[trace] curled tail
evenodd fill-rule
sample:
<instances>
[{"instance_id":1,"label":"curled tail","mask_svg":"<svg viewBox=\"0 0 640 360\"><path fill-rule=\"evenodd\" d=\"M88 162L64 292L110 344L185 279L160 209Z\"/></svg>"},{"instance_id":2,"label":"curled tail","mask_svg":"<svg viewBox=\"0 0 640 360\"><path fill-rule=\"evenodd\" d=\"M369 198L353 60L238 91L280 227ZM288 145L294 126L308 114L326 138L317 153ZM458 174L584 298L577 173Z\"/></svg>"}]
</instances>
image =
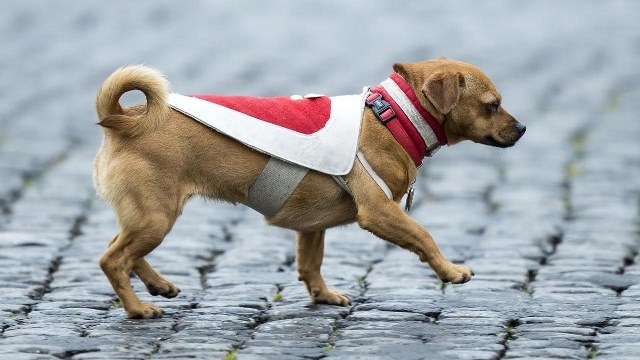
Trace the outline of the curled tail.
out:
<instances>
[{"instance_id":1,"label":"curled tail","mask_svg":"<svg viewBox=\"0 0 640 360\"><path fill-rule=\"evenodd\" d=\"M158 70L142 65L136 65L119 68L107 78L98 92L96 100L96 108L99 120L98 124L107 129L128 136L135 136L155 129L167 119L170 110L167 104L167 98L169 90L168 82ZM129 111L122 108L119 103L120 97L127 91L138 90L144 93L147 101L145 113L141 113Z\"/></svg>"}]
</instances>

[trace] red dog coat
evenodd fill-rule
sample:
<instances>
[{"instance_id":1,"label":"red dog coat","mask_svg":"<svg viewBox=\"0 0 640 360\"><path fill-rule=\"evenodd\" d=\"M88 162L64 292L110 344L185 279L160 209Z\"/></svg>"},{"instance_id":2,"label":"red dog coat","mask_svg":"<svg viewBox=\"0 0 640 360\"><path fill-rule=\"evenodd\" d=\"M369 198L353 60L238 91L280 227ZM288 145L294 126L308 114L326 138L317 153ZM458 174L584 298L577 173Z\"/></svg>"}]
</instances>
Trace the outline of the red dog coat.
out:
<instances>
[{"instance_id":1,"label":"red dog coat","mask_svg":"<svg viewBox=\"0 0 640 360\"><path fill-rule=\"evenodd\" d=\"M325 96L300 98L294 97L259 97L237 96L202 95L194 95L194 97L226 107L249 116L253 118L286 128L307 135L312 134L325 127L326 123L329 119L331 102L330 98Z\"/></svg>"},{"instance_id":2,"label":"red dog coat","mask_svg":"<svg viewBox=\"0 0 640 360\"><path fill-rule=\"evenodd\" d=\"M169 98L169 105L178 111L254 149L298 165L332 175L345 175L351 170L355 159L362 115L364 107L364 94L330 97L316 95L262 98L258 97L205 95L187 96L172 93Z\"/></svg>"}]
</instances>

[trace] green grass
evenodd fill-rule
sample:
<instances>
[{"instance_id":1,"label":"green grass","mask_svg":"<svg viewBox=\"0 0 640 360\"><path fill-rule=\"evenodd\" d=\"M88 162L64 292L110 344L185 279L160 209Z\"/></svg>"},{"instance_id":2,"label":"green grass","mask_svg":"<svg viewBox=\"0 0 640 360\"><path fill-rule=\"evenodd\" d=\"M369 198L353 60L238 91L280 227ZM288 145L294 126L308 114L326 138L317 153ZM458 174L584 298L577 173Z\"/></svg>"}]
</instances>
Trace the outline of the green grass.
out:
<instances>
[{"instance_id":1,"label":"green grass","mask_svg":"<svg viewBox=\"0 0 640 360\"><path fill-rule=\"evenodd\" d=\"M534 292L533 288L527 285L522 285L524 286L519 287L521 291L529 295L532 295Z\"/></svg>"},{"instance_id":2,"label":"green grass","mask_svg":"<svg viewBox=\"0 0 640 360\"><path fill-rule=\"evenodd\" d=\"M584 149L586 144L587 137L585 132L578 132L571 140L571 145L573 152L577 155L581 155L584 153Z\"/></svg>"},{"instance_id":3,"label":"green grass","mask_svg":"<svg viewBox=\"0 0 640 360\"><path fill-rule=\"evenodd\" d=\"M581 174L581 169L579 165L571 163L572 164L568 164L565 168L565 175L569 178L571 179L576 177Z\"/></svg>"},{"instance_id":4,"label":"green grass","mask_svg":"<svg viewBox=\"0 0 640 360\"><path fill-rule=\"evenodd\" d=\"M155 353L156 354L158 352L160 345L158 344L153 344L152 348L150 353L145 356L146 359L151 359Z\"/></svg>"},{"instance_id":5,"label":"green grass","mask_svg":"<svg viewBox=\"0 0 640 360\"><path fill-rule=\"evenodd\" d=\"M222 358L222 360L236 360L237 356L237 349L230 349L232 350L228 350Z\"/></svg>"},{"instance_id":6,"label":"green grass","mask_svg":"<svg viewBox=\"0 0 640 360\"><path fill-rule=\"evenodd\" d=\"M611 112L618 108L622 100L623 96L623 92L619 90L617 90L610 93L606 102L604 105L604 111L607 112Z\"/></svg>"},{"instance_id":7,"label":"green grass","mask_svg":"<svg viewBox=\"0 0 640 360\"><path fill-rule=\"evenodd\" d=\"M356 276L356 280L358 283L358 285L362 291L363 290L366 289L367 286L365 278L365 275L358 275L360 276Z\"/></svg>"},{"instance_id":8,"label":"green grass","mask_svg":"<svg viewBox=\"0 0 640 360\"><path fill-rule=\"evenodd\" d=\"M587 354L585 357L585 359L593 359L600 355L600 351L594 346L590 346L586 348Z\"/></svg>"}]
</instances>

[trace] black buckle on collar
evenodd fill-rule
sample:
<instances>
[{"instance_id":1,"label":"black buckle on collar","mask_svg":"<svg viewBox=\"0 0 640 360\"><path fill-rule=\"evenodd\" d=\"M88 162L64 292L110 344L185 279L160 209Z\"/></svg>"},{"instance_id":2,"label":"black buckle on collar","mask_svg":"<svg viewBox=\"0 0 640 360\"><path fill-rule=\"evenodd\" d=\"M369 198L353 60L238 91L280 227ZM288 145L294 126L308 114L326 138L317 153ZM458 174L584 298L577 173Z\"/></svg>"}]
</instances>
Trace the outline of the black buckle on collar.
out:
<instances>
[{"instance_id":1,"label":"black buckle on collar","mask_svg":"<svg viewBox=\"0 0 640 360\"><path fill-rule=\"evenodd\" d=\"M383 99L381 94L379 93L370 92L367 96L365 100L366 105L370 107L378 119L384 124L388 123L390 121L395 118L396 114L395 112L389 103Z\"/></svg>"}]
</instances>

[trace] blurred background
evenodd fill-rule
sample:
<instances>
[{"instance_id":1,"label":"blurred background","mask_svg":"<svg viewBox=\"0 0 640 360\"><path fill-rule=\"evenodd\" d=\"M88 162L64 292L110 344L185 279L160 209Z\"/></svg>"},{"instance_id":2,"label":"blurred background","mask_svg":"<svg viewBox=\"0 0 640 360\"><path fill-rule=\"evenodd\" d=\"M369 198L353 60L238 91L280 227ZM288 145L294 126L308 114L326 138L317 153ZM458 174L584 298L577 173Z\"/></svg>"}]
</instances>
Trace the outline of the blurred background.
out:
<instances>
[{"instance_id":1,"label":"blurred background","mask_svg":"<svg viewBox=\"0 0 640 360\"><path fill-rule=\"evenodd\" d=\"M632 71L637 49L637 29L629 15L633 9L632 2L614 1L605 3L579 2L467 2L456 4L417 1L399 5L392 2L336 1L311 2L193 1L187 4L175 1L88 1L80 4L52 1L45 4L28 1L10 1L2 15L1 91L3 128L14 128L13 123L22 123L30 133L46 130L49 135L95 134L93 100L100 83L114 70L122 65L142 63L162 69L178 93L205 92L228 94L273 95L313 91L334 94L358 92L361 86L376 83L386 76L394 62L418 61L443 56L474 63L488 74L505 95L505 105L523 118L531 107L552 105L537 104L530 93L536 89L518 87L520 80L542 73L556 76L546 88L548 100L586 86L579 71L590 68L590 83L596 79L599 70L613 65L621 71ZM575 74L570 86L558 77ZM615 52L616 64L611 64L605 56ZM615 79L608 77L609 87L614 87Z\"/></svg>"},{"instance_id":2,"label":"blurred background","mask_svg":"<svg viewBox=\"0 0 640 360\"><path fill-rule=\"evenodd\" d=\"M640 124L638 120L640 37L640 3L633 1L394 1L62 1L4 0L0 27L0 354L29 358L149 358L156 357L323 358L458 358L549 357L633 359L640 357L638 252L640 248ZM175 92L255 95L262 96L316 93L335 95L355 93L386 78L393 63L420 61L441 56L469 62L482 69L502 92L504 107L529 128L515 148L503 150L466 143L443 149L421 169L413 218L428 228L450 260L472 266L477 276L465 286L445 286L410 253L390 246L353 226L329 231L324 271L327 282L349 293L355 305L348 308L310 307L303 284L296 282L293 233L266 227L256 212L219 203L192 202L165 243L150 256L151 263L178 283L184 292L176 299L163 302L150 296L168 312L164 319L145 323L127 321L96 261L118 227L109 208L93 195L90 164L101 139L94 107L95 95L103 80L116 69L127 64L146 64L165 72ZM141 94L126 94L125 105L143 100Z\"/></svg>"}]
</instances>

